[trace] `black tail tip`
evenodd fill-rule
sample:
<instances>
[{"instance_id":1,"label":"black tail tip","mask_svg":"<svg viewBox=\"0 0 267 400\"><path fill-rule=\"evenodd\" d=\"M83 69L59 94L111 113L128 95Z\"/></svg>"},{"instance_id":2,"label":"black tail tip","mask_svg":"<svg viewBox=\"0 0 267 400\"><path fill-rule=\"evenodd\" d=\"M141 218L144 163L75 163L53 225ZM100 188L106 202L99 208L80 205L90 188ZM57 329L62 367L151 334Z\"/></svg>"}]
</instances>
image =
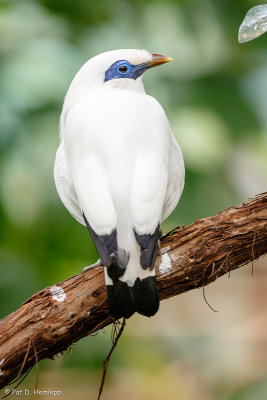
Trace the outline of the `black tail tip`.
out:
<instances>
[{"instance_id":1,"label":"black tail tip","mask_svg":"<svg viewBox=\"0 0 267 400\"><path fill-rule=\"evenodd\" d=\"M107 285L108 303L109 308L110 312L114 318L118 319L123 317L128 318L135 312L135 310L127 284L118 280L114 281L113 285Z\"/></svg>"},{"instance_id":2,"label":"black tail tip","mask_svg":"<svg viewBox=\"0 0 267 400\"><path fill-rule=\"evenodd\" d=\"M142 315L149 317L155 315L159 308L159 299L155 275L144 279L137 278L133 286L128 286L127 283L119 280L114 280L112 285L107 285L108 301L109 309L114 318L118 319L122 317L129 318L136 312Z\"/></svg>"},{"instance_id":3,"label":"black tail tip","mask_svg":"<svg viewBox=\"0 0 267 400\"><path fill-rule=\"evenodd\" d=\"M151 276L141 280L137 278L133 287L133 294L136 310L140 314L145 316L150 317L156 314L159 308L159 299L157 285L155 276Z\"/></svg>"}]
</instances>

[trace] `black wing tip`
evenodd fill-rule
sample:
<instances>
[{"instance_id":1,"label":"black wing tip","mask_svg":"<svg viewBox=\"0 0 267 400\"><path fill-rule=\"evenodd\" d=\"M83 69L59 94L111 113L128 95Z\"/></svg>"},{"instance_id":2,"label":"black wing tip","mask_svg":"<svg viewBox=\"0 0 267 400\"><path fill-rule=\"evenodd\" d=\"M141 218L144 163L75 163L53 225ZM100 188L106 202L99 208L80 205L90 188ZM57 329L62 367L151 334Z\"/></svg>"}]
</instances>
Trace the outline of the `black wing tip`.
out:
<instances>
[{"instance_id":1,"label":"black wing tip","mask_svg":"<svg viewBox=\"0 0 267 400\"><path fill-rule=\"evenodd\" d=\"M118 255L117 232L115 228L110 234L104 235L99 235L93 230L88 221L84 213L83 214L84 220L93 240L95 246L97 250L102 263L107 267L111 265L113 261L117 259Z\"/></svg>"},{"instance_id":2,"label":"black wing tip","mask_svg":"<svg viewBox=\"0 0 267 400\"><path fill-rule=\"evenodd\" d=\"M129 259L129 253L122 249L118 248L117 237L117 230L115 229L109 234L103 235L99 235L93 230L88 221L84 213L83 212L83 216L94 243L97 250L102 263L106 268L107 266L108 275L113 281L123 276L125 272Z\"/></svg>"},{"instance_id":3,"label":"black wing tip","mask_svg":"<svg viewBox=\"0 0 267 400\"><path fill-rule=\"evenodd\" d=\"M107 285L108 301L109 309L112 315L117 319L122 317L129 318L136 312L144 316L151 317L156 314L159 308L159 299L155 275L144 279L137 278L133 286L131 287L126 284L128 283L117 280L113 282L113 285Z\"/></svg>"},{"instance_id":4,"label":"black wing tip","mask_svg":"<svg viewBox=\"0 0 267 400\"><path fill-rule=\"evenodd\" d=\"M152 234L138 234L134 228L134 232L136 239L136 240L141 249L140 262L142 268L145 269L149 268L152 270L154 269L156 257L156 252L158 244L160 225L158 225L154 233Z\"/></svg>"}]
</instances>

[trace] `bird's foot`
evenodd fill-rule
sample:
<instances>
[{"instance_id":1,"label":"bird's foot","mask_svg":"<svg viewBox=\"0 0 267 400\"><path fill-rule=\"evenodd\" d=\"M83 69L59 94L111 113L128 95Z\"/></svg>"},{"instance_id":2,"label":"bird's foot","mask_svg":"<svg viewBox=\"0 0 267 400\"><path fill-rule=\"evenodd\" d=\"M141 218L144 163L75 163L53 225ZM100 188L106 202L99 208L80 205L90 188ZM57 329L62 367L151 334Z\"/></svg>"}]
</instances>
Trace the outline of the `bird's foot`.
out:
<instances>
[{"instance_id":1,"label":"bird's foot","mask_svg":"<svg viewBox=\"0 0 267 400\"><path fill-rule=\"evenodd\" d=\"M86 266L84 269L83 267L83 271L86 271L97 266L101 264L101 260L99 258L98 261L95 263L89 266Z\"/></svg>"}]
</instances>

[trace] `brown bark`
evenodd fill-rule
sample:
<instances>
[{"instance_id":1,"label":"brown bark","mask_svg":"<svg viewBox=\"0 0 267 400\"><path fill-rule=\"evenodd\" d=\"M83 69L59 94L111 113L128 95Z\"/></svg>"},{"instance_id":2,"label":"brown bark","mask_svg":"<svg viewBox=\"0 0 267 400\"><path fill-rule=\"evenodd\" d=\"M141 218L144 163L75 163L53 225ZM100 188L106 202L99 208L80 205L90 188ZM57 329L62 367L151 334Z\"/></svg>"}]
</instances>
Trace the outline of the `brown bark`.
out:
<instances>
[{"instance_id":1,"label":"brown bark","mask_svg":"<svg viewBox=\"0 0 267 400\"><path fill-rule=\"evenodd\" d=\"M65 292L53 298L50 287L34 294L17 310L0 321L0 388L5 386L18 376L25 372L36 363L36 355L40 359L51 358L56 354L67 349L72 343L76 342L81 338L113 322L107 307L103 268L99 265L57 284ZM207 285L223 275L267 253L267 193L264 193L238 206L230 208L216 215L198 220L191 225L181 229L176 229L163 237L161 241L161 250L162 256L157 257L156 267L160 299L162 300L199 287Z\"/></svg>"}]
</instances>

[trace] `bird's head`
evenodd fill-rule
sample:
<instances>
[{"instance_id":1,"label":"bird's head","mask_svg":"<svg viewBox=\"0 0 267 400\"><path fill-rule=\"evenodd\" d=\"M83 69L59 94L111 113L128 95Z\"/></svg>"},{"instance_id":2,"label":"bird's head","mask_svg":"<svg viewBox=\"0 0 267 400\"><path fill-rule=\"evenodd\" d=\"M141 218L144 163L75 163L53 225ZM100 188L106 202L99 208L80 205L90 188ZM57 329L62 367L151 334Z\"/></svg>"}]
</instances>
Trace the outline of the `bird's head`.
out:
<instances>
[{"instance_id":1,"label":"bird's head","mask_svg":"<svg viewBox=\"0 0 267 400\"><path fill-rule=\"evenodd\" d=\"M75 77L70 87L71 91L82 90L83 93L97 87L128 88L139 91L139 90L143 90L142 77L145 71L154 67L168 62L172 60L171 58L163 55L151 53L145 50L127 49L121 49L107 52L97 55L85 63Z\"/></svg>"},{"instance_id":2,"label":"bird's head","mask_svg":"<svg viewBox=\"0 0 267 400\"><path fill-rule=\"evenodd\" d=\"M130 79L135 81L139 78L141 79L144 72L149 69L167 62L173 60L169 57L154 53L150 53L145 50L119 50L114 52L104 53L107 55L111 54L114 61L111 65L106 64L107 69L105 71L105 75L104 82L108 82L116 79ZM125 84L121 80L117 85ZM112 61L110 59L109 63Z\"/></svg>"}]
</instances>

